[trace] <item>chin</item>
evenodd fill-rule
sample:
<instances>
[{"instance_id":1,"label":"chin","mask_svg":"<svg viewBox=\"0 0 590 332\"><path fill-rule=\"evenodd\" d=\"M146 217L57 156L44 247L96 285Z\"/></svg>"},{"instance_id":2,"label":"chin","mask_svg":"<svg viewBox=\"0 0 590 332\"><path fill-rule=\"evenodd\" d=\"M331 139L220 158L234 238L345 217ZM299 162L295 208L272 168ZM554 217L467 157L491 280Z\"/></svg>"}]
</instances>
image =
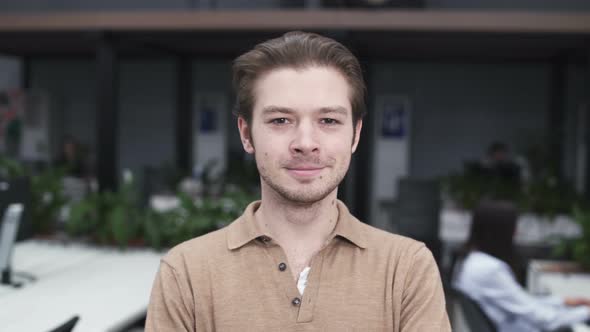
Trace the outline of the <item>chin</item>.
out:
<instances>
[{"instance_id":1,"label":"chin","mask_svg":"<svg viewBox=\"0 0 590 332\"><path fill-rule=\"evenodd\" d=\"M323 179L319 179L319 177L315 177L307 179L294 178L288 174L283 174L274 178L268 174L261 173L262 179L266 186L278 196L288 201L299 204L309 204L316 203L323 200L336 190L340 181L338 183L334 183L334 179L326 174L322 174Z\"/></svg>"},{"instance_id":2,"label":"chin","mask_svg":"<svg viewBox=\"0 0 590 332\"><path fill-rule=\"evenodd\" d=\"M330 195L337 188L305 188L305 185L300 186L295 191L293 187L283 187L282 189L277 191L282 197L290 201L305 204L317 203L317 202L321 201Z\"/></svg>"},{"instance_id":3,"label":"chin","mask_svg":"<svg viewBox=\"0 0 590 332\"><path fill-rule=\"evenodd\" d=\"M318 196L300 195L294 194L296 195L288 195L286 196L282 195L285 200L298 204L307 205L309 205L320 202L325 199L327 195L322 196Z\"/></svg>"}]
</instances>

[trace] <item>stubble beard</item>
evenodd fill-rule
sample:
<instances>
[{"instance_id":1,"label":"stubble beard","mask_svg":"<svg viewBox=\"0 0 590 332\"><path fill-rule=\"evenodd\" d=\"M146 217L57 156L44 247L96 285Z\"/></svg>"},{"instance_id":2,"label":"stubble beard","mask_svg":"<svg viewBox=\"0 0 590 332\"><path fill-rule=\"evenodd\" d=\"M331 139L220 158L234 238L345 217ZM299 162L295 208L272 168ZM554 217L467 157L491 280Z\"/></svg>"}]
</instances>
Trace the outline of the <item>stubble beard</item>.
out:
<instances>
[{"instance_id":1,"label":"stubble beard","mask_svg":"<svg viewBox=\"0 0 590 332\"><path fill-rule=\"evenodd\" d=\"M338 163L326 168L333 171L329 174L322 175L322 178L318 177L312 180L308 183L299 183L298 188L289 188L288 184L282 182L280 178L288 175L281 174L283 169L282 167L278 167L279 171L274 174L266 169L264 166L259 166L258 168L261 179L275 194L283 200L292 204L301 205L308 205L316 203L324 199L338 187L346 174L350 159L339 166Z\"/></svg>"}]
</instances>

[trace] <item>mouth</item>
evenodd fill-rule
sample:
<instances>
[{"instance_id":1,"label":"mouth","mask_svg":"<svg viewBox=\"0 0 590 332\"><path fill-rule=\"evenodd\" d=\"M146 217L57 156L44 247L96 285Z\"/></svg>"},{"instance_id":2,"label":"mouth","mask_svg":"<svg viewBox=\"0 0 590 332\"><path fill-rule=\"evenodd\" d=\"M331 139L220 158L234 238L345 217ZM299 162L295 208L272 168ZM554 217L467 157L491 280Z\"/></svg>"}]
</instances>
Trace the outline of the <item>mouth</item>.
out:
<instances>
[{"instance_id":1,"label":"mouth","mask_svg":"<svg viewBox=\"0 0 590 332\"><path fill-rule=\"evenodd\" d=\"M292 176L298 178L311 178L316 176L320 174L324 168L325 167L290 167L286 168L288 173Z\"/></svg>"}]
</instances>

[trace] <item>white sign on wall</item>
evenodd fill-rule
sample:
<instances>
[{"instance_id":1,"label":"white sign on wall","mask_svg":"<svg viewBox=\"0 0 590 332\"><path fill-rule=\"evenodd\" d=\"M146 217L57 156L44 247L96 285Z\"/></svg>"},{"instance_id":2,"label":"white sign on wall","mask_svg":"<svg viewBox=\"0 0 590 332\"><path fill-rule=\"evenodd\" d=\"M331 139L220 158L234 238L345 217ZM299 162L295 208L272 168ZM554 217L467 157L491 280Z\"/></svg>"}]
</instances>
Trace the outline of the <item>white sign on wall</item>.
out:
<instances>
[{"instance_id":1,"label":"white sign on wall","mask_svg":"<svg viewBox=\"0 0 590 332\"><path fill-rule=\"evenodd\" d=\"M36 91L27 94L23 117L23 134L20 149L21 157L26 160L35 161L44 161L49 162L51 159L51 119L49 98L47 94Z\"/></svg>"},{"instance_id":2,"label":"white sign on wall","mask_svg":"<svg viewBox=\"0 0 590 332\"><path fill-rule=\"evenodd\" d=\"M372 165L372 183L370 221L379 227L383 227L386 223L384 212L380 210L380 203L394 201L397 197L397 187L398 179L409 175L411 127L411 109L409 99L405 96L390 94L377 95L375 100L374 135L373 139L374 145L374 151Z\"/></svg>"},{"instance_id":3,"label":"white sign on wall","mask_svg":"<svg viewBox=\"0 0 590 332\"><path fill-rule=\"evenodd\" d=\"M397 182L400 177L407 176L409 171L410 129L410 103L408 97L393 95L381 95L376 97L375 132L375 157L373 165L374 169L374 191L377 199L394 199L397 194Z\"/></svg>"}]
</instances>

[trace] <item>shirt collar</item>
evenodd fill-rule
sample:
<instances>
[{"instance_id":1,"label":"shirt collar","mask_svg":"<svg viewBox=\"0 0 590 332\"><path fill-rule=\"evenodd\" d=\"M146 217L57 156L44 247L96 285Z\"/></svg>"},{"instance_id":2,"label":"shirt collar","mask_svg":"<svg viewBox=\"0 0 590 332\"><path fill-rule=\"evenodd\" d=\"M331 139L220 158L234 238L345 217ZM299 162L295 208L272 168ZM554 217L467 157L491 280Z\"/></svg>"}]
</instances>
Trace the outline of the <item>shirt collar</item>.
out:
<instances>
[{"instance_id":1,"label":"shirt collar","mask_svg":"<svg viewBox=\"0 0 590 332\"><path fill-rule=\"evenodd\" d=\"M232 250L240 248L251 241L261 237L268 236L257 225L254 214L261 204L261 201L256 201L249 204L241 216L228 226L227 241L228 249ZM353 216L343 202L337 200L337 207L339 211L339 215L337 223L333 232L333 237L339 236L349 241L358 247L363 249L367 247L365 232L364 228L361 222Z\"/></svg>"}]
</instances>

